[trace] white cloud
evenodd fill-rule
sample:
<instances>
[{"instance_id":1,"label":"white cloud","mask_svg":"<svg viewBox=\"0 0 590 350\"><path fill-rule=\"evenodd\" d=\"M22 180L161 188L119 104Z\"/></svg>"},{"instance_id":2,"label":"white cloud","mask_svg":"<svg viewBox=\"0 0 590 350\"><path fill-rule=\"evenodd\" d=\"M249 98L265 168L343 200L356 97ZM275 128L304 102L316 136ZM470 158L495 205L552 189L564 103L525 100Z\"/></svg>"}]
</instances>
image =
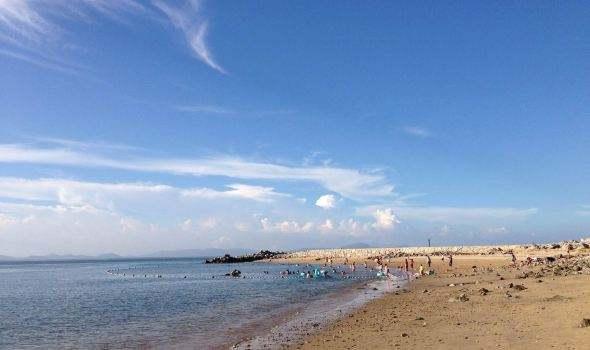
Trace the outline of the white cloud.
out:
<instances>
[{"instance_id":1,"label":"white cloud","mask_svg":"<svg viewBox=\"0 0 590 350\"><path fill-rule=\"evenodd\" d=\"M407 134L423 138L427 138L433 135L432 134L428 129L422 127L414 126L406 126L401 129Z\"/></svg>"},{"instance_id":2,"label":"white cloud","mask_svg":"<svg viewBox=\"0 0 590 350\"><path fill-rule=\"evenodd\" d=\"M330 232L334 229L334 225L332 220L330 219L326 219L325 222L319 225L319 230L324 233L326 233Z\"/></svg>"},{"instance_id":3,"label":"white cloud","mask_svg":"<svg viewBox=\"0 0 590 350\"><path fill-rule=\"evenodd\" d=\"M382 174L362 172L358 170L326 166L318 167L294 167L269 163L247 161L237 157L218 157L195 159L169 159L126 157L122 158L109 157L87 151L83 152L67 148L41 148L15 144L0 145L0 163L26 163L60 165L83 167L100 167L149 172L158 172L184 175L205 176L221 176L244 179L306 181L318 183L328 190L338 193L345 197L356 199L364 199L374 197L388 197L392 195L394 187L390 184Z\"/></svg>"},{"instance_id":4,"label":"white cloud","mask_svg":"<svg viewBox=\"0 0 590 350\"><path fill-rule=\"evenodd\" d=\"M371 226L367 223L362 223L353 219L354 218L347 218L349 219L343 220L339 223L338 230L343 233L352 236L365 236L371 232Z\"/></svg>"},{"instance_id":5,"label":"white cloud","mask_svg":"<svg viewBox=\"0 0 590 350\"><path fill-rule=\"evenodd\" d=\"M224 74L228 74L215 60L206 42L208 31L208 22L201 17L199 9L201 2L195 0L187 1L183 7L174 7L162 1L153 1L154 6L160 9L168 18L174 27L180 30L184 35L187 43L195 55L199 59L210 67Z\"/></svg>"},{"instance_id":6,"label":"white cloud","mask_svg":"<svg viewBox=\"0 0 590 350\"><path fill-rule=\"evenodd\" d=\"M28 201L38 202L42 201L58 203L62 205L74 206L89 205L100 208L112 209L114 200L126 200L140 196L153 195L165 195L178 198L221 199L238 199L265 202L272 202L278 198L286 198L287 194L275 192L273 188L240 184L228 185L229 190L221 191L209 188L190 188L186 189L158 184L136 183L101 183L56 179L42 179L0 178L0 197Z\"/></svg>"},{"instance_id":7,"label":"white cloud","mask_svg":"<svg viewBox=\"0 0 590 350\"><path fill-rule=\"evenodd\" d=\"M213 217L209 217L204 219L199 222L199 227L204 230L211 230L217 227L218 225L219 224L217 219Z\"/></svg>"},{"instance_id":8,"label":"white cloud","mask_svg":"<svg viewBox=\"0 0 590 350\"><path fill-rule=\"evenodd\" d=\"M193 223L191 218L184 220L179 226L181 230L186 231L191 231L193 227Z\"/></svg>"},{"instance_id":9,"label":"white cloud","mask_svg":"<svg viewBox=\"0 0 590 350\"><path fill-rule=\"evenodd\" d=\"M391 208L401 219L406 221L411 220L439 223L459 224L472 223L478 223L483 220L521 220L536 214L539 210L536 208L522 208L500 207L445 207L425 206L421 207L415 206L392 206ZM383 206L369 206L356 209L358 215L372 215L378 209L383 209Z\"/></svg>"},{"instance_id":10,"label":"white cloud","mask_svg":"<svg viewBox=\"0 0 590 350\"><path fill-rule=\"evenodd\" d=\"M390 230L394 228L396 224L400 223L396 216L391 208L387 208L383 209L378 209L373 212L373 216L375 221L372 225L372 227L378 230Z\"/></svg>"},{"instance_id":11,"label":"white cloud","mask_svg":"<svg viewBox=\"0 0 590 350\"><path fill-rule=\"evenodd\" d=\"M314 223L308 222L301 224L299 222L292 220L287 220L276 222L271 221L269 218L265 217L260 219L260 223L262 231L269 232L292 233L305 233L310 232L314 227Z\"/></svg>"},{"instance_id":12,"label":"white cloud","mask_svg":"<svg viewBox=\"0 0 590 350\"><path fill-rule=\"evenodd\" d=\"M336 199L334 195L330 194L326 194L319 197L315 203L315 205L324 209L331 209L335 207L336 205Z\"/></svg>"},{"instance_id":13,"label":"white cloud","mask_svg":"<svg viewBox=\"0 0 590 350\"><path fill-rule=\"evenodd\" d=\"M488 233L495 234L505 234L510 232L510 230L504 226L499 226L501 227L495 227L489 228L485 231Z\"/></svg>"},{"instance_id":14,"label":"white cloud","mask_svg":"<svg viewBox=\"0 0 590 350\"><path fill-rule=\"evenodd\" d=\"M272 187L255 186L242 184L232 184L225 186L231 189L230 190L224 191L219 191L208 188L200 188L184 190L182 191L182 195L186 197L206 198L210 199L221 198L238 198L247 199L264 202L271 202L280 197L289 197L289 195L287 194L275 192Z\"/></svg>"}]
</instances>

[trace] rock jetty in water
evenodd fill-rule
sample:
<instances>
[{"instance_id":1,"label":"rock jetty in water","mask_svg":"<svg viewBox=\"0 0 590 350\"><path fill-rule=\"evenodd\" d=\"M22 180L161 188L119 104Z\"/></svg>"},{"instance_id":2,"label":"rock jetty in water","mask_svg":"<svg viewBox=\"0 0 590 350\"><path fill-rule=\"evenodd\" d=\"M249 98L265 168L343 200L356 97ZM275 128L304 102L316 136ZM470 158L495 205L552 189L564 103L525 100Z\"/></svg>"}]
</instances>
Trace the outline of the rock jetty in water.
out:
<instances>
[{"instance_id":1,"label":"rock jetty in water","mask_svg":"<svg viewBox=\"0 0 590 350\"><path fill-rule=\"evenodd\" d=\"M272 259L284 254L283 252L274 252L266 250L262 250L256 253L234 257L228 254L221 257L217 257L210 259L206 259L205 263L209 264L211 263L215 263L219 264L224 263L239 263L250 262L267 259Z\"/></svg>"}]
</instances>

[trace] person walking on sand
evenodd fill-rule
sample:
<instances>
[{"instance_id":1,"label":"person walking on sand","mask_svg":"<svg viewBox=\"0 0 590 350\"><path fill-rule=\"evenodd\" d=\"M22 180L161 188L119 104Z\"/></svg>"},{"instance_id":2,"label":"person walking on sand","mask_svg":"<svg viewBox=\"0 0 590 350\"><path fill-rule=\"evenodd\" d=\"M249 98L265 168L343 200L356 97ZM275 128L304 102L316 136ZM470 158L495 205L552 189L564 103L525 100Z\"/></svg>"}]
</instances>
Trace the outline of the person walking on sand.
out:
<instances>
[{"instance_id":1,"label":"person walking on sand","mask_svg":"<svg viewBox=\"0 0 590 350\"><path fill-rule=\"evenodd\" d=\"M429 255L425 256L427 257L427 262L429 269L431 266L431 259Z\"/></svg>"},{"instance_id":2,"label":"person walking on sand","mask_svg":"<svg viewBox=\"0 0 590 350\"><path fill-rule=\"evenodd\" d=\"M420 264L419 268L419 272L420 276L423 276L424 274L424 268L422 264Z\"/></svg>"},{"instance_id":3,"label":"person walking on sand","mask_svg":"<svg viewBox=\"0 0 590 350\"><path fill-rule=\"evenodd\" d=\"M512 263L515 267L516 266L516 262L517 260L515 254L512 252L511 251Z\"/></svg>"},{"instance_id":4,"label":"person walking on sand","mask_svg":"<svg viewBox=\"0 0 590 350\"><path fill-rule=\"evenodd\" d=\"M410 260L410 269L413 270L414 270L414 260L412 257Z\"/></svg>"},{"instance_id":5,"label":"person walking on sand","mask_svg":"<svg viewBox=\"0 0 590 350\"><path fill-rule=\"evenodd\" d=\"M409 262L407 258L405 260L405 268L406 272L409 271Z\"/></svg>"},{"instance_id":6,"label":"person walking on sand","mask_svg":"<svg viewBox=\"0 0 590 350\"><path fill-rule=\"evenodd\" d=\"M453 265L453 257L450 253L449 258L449 266L452 267Z\"/></svg>"}]
</instances>

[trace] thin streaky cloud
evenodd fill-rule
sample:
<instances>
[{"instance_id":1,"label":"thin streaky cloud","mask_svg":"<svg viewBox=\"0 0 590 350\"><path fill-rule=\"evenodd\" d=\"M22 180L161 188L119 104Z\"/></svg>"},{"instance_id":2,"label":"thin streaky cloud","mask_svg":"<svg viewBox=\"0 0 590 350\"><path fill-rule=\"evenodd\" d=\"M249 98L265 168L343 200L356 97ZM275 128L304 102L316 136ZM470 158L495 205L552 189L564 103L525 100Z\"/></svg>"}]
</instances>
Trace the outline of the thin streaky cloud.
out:
<instances>
[{"instance_id":1,"label":"thin streaky cloud","mask_svg":"<svg viewBox=\"0 0 590 350\"><path fill-rule=\"evenodd\" d=\"M175 106L175 109L182 112L196 113L219 114L227 115L228 114L234 114L235 111L224 107L212 105L183 105L179 106Z\"/></svg>"},{"instance_id":2,"label":"thin streaky cloud","mask_svg":"<svg viewBox=\"0 0 590 350\"><path fill-rule=\"evenodd\" d=\"M431 137L432 135L431 131L425 128L416 126L406 126L402 128L402 131L410 135L425 138Z\"/></svg>"},{"instance_id":3,"label":"thin streaky cloud","mask_svg":"<svg viewBox=\"0 0 590 350\"><path fill-rule=\"evenodd\" d=\"M283 110L279 109L275 110L241 110L229 108L221 106L213 105L198 105L179 105L173 106L173 110L174 109L181 112L190 113L194 113L224 115L228 116L231 115L239 115L245 117L249 117L253 118L260 117L269 117L283 115L289 115L296 112L293 110Z\"/></svg>"},{"instance_id":4,"label":"thin streaky cloud","mask_svg":"<svg viewBox=\"0 0 590 350\"><path fill-rule=\"evenodd\" d=\"M226 190L221 190L205 187L180 188L162 184L142 183L105 183L91 182L63 179L50 179L46 178L34 179L7 177L0 177L0 198L7 198L26 201L33 203L41 201L52 202L64 205L90 205L94 207L103 207L116 197L121 198L143 195L171 195L178 198L193 199L226 199L249 200L260 202L272 202L280 198L289 198L289 194L278 192L273 188L269 187L241 184L229 184Z\"/></svg>"},{"instance_id":5,"label":"thin streaky cloud","mask_svg":"<svg viewBox=\"0 0 590 350\"><path fill-rule=\"evenodd\" d=\"M199 9L201 5L201 1L187 1L183 7L173 7L162 1L157 0L152 2L154 6L161 10L168 18L171 24L183 33L187 44L195 55L200 60L212 68L223 74L228 74L226 70L220 65L216 61L209 48L206 41L208 33L208 21L201 17Z\"/></svg>"},{"instance_id":6,"label":"thin streaky cloud","mask_svg":"<svg viewBox=\"0 0 590 350\"><path fill-rule=\"evenodd\" d=\"M28 63L41 68L52 70L73 75L79 75L80 71L72 66L67 65L60 63L53 63L40 58L36 58L32 56L25 54L3 49L0 48L0 55Z\"/></svg>"},{"instance_id":7,"label":"thin streaky cloud","mask_svg":"<svg viewBox=\"0 0 590 350\"><path fill-rule=\"evenodd\" d=\"M143 150L143 148L119 143L111 143L96 141L98 142L86 141L80 141L68 139L61 138L47 137L27 137L36 142L62 146L64 147L85 150L83 149L104 150L115 150L119 151L124 150L128 151L137 150Z\"/></svg>"},{"instance_id":8,"label":"thin streaky cloud","mask_svg":"<svg viewBox=\"0 0 590 350\"><path fill-rule=\"evenodd\" d=\"M2 144L0 148L0 163L21 163L55 165L64 165L76 167L95 167L110 168L133 171L168 173L178 175L207 176L218 176L239 179L282 180L314 182L333 192L338 193L344 197L360 200L377 197L389 197L393 195L394 188L381 173L369 173L358 170L328 166L304 167L295 167L270 163L249 161L238 157L221 156L206 158L186 159L140 158L129 155L119 154L119 157L111 157L85 150L80 150L60 148L43 148L20 144Z\"/></svg>"}]
</instances>

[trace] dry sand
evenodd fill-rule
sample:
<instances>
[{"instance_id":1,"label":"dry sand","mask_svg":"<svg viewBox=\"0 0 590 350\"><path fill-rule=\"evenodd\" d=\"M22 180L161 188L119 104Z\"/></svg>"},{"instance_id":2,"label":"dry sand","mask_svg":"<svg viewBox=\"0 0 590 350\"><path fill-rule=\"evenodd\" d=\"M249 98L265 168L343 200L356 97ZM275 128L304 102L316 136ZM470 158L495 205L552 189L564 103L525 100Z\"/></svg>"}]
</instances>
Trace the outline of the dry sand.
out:
<instances>
[{"instance_id":1,"label":"dry sand","mask_svg":"<svg viewBox=\"0 0 590 350\"><path fill-rule=\"evenodd\" d=\"M432 257L433 267L438 274L423 277L412 282L407 290L389 294L368 304L357 311L331 324L318 333L290 347L297 349L536 349L590 349L590 327L582 328L579 323L585 318L590 318L590 274L570 271L567 276L546 272L544 277L517 278L524 272L539 270L545 266L510 268L510 257L501 255L491 256L471 256L456 256L452 268L438 256ZM426 258L414 257L416 270L420 263L426 265ZM392 259L390 266L402 265L403 258ZM519 291L509 284L526 286L525 290ZM550 255L556 251L538 252L539 256ZM481 287L490 291L486 295L479 294ZM457 300L461 294L465 294L467 301Z\"/></svg>"}]
</instances>

